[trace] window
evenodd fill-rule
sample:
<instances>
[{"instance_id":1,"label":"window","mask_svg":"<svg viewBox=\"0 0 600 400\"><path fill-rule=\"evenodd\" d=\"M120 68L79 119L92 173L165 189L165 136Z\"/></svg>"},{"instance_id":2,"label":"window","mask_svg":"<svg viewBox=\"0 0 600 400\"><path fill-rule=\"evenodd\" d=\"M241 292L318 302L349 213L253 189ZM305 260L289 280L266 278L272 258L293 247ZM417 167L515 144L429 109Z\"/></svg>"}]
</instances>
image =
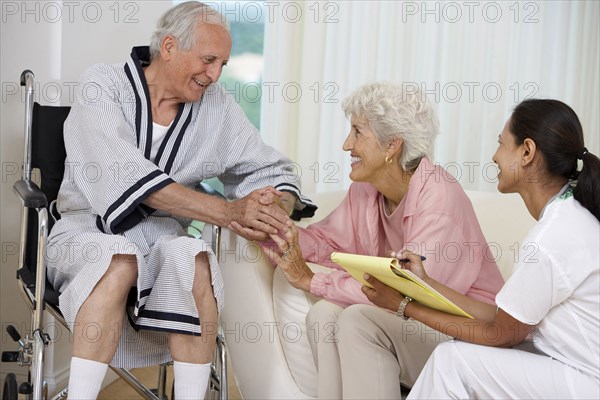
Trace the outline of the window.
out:
<instances>
[{"instance_id":1,"label":"window","mask_svg":"<svg viewBox=\"0 0 600 400\"><path fill-rule=\"evenodd\" d=\"M233 42L231 56L229 63L223 70L220 80L221 85L232 95L245 112L250 121L260 130L260 116L262 87L264 28L264 7L262 2L250 1L230 1L219 3L220 7L219 11L227 17Z\"/></svg>"}]
</instances>

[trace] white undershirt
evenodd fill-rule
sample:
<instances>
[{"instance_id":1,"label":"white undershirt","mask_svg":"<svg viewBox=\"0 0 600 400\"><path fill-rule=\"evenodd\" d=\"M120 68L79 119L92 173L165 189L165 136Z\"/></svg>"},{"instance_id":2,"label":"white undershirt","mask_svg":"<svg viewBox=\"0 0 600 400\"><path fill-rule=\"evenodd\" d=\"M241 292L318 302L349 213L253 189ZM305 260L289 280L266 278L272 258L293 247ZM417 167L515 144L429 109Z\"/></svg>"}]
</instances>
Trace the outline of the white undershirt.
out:
<instances>
[{"instance_id":1,"label":"white undershirt","mask_svg":"<svg viewBox=\"0 0 600 400\"><path fill-rule=\"evenodd\" d=\"M151 155L150 159L154 161L158 152L160 146L170 127L171 126L164 126L153 122L152 140Z\"/></svg>"}]
</instances>

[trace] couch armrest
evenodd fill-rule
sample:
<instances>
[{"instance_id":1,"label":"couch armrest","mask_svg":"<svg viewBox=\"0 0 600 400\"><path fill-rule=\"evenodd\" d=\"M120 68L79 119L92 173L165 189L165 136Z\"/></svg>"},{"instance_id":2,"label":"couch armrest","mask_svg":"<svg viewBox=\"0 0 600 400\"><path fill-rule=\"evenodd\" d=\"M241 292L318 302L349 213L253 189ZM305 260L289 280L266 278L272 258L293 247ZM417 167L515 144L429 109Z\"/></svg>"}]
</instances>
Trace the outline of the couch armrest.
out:
<instances>
[{"instance_id":1,"label":"couch armrest","mask_svg":"<svg viewBox=\"0 0 600 400\"><path fill-rule=\"evenodd\" d=\"M244 398L310 399L299 390L289 370L279 337L273 307L273 277L275 269L265 257L259 247L227 229L222 229L220 266L225 286L225 305L220 317L224 337L229 351L237 384ZM211 227L205 227L205 232Z\"/></svg>"}]
</instances>

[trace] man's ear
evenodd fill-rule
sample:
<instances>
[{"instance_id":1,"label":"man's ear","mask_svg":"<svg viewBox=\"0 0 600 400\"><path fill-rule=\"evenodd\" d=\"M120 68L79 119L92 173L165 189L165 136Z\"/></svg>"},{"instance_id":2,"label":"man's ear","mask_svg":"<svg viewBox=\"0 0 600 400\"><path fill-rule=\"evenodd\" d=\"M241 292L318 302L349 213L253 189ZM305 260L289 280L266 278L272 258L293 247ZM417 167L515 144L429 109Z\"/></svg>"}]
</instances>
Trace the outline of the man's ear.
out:
<instances>
[{"instance_id":1,"label":"man's ear","mask_svg":"<svg viewBox=\"0 0 600 400\"><path fill-rule=\"evenodd\" d=\"M166 61L170 59L172 55L172 51L174 51L175 50L176 42L173 36L169 35L167 35L163 40L162 45L160 51L162 58Z\"/></svg>"}]
</instances>

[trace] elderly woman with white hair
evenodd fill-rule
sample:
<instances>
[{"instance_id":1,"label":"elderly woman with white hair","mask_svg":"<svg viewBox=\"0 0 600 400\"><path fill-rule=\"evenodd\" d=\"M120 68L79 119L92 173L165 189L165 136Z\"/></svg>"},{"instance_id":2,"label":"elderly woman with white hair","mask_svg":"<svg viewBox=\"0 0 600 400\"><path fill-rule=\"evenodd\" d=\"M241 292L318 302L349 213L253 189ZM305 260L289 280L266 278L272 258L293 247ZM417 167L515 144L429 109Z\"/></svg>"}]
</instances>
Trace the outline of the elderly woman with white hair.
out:
<instances>
[{"instance_id":1,"label":"elderly woman with white hair","mask_svg":"<svg viewBox=\"0 0 600 400\"><path fill-rule=\"evenodd\" d=\"M308 338L318 372L317 386L318 398L400 398L401 385L412 386L435 346L450 338L418 322L404 319L372 305L361 289L362 285L328 258L333 251L388 257L392 250L407 249L427 256L426 267L427 273L455 290L472 298L491 304L503 283L503 279L486 242L469 199L458 182L443 168L432 163L429 158L438 129L438 121L431 105L422 92L413 89L409 90L403 84L375 83L361 86L343 102L344 113L351 119L351 128L342 148L350 154L352 166L350 177L353 181L344 200L328 217L304 229L293 226L286 228L283 236L270 235L278 248L277 254L271 254L279 269L292 286L324 299L312 306L306 317L306 324L311 330ZM338 343L338 336L344 328L338 322L346 307L354 304L367 304L371 305L346 309L354 314L371 342L381 341L381 345L360 346ZM379 322L394 325L396 331L405 333L392 337L376 336ZM344 375L345 363L360 364L359 377ZM305 260L335 268L334 271L312 272Z\"/></svg>"}]
</instances>

